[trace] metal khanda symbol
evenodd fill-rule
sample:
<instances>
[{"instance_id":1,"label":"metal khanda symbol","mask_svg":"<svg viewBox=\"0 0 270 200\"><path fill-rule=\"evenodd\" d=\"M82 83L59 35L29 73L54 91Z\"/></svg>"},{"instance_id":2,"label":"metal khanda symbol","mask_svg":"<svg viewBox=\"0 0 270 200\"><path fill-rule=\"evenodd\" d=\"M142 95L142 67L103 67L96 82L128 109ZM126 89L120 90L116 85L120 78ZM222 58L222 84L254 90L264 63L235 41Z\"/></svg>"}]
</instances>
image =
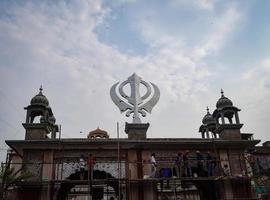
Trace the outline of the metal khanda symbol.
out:
<instances>
[{"instance_id":1,"label":"metal khanda symbol","mask_svg":"<svg viewBox=\"0 0 270 200\"><path fill-rule=\"evenodd\" d=\"M141 123L141 120L139 114L140 114L144 117L146 116L146 112L151 113L152 109L156 104L158 101L160 96L160 92L158 88L155 84L151 83L150 84L141 79L138 75L134 73L134 74L130 76L127 80L121 83L118 88L119 92L119 93L124 99L122 100L118 95L116 91L117 85L120 83L118 82L111 87L110 93L112 101L113 101L120 110L121 114L122 113L126 111L126 116L129 117L133 112L133 123ZM125 93L123 89L125 85L130 84L130 96L129 96ZM140 84L144 85L146 88L146 92L142 97L140 94ZM150 95L152 95L153 96L149 99ZM152 87L154 91L152 92Z\"/></svg>"}]
</instances>

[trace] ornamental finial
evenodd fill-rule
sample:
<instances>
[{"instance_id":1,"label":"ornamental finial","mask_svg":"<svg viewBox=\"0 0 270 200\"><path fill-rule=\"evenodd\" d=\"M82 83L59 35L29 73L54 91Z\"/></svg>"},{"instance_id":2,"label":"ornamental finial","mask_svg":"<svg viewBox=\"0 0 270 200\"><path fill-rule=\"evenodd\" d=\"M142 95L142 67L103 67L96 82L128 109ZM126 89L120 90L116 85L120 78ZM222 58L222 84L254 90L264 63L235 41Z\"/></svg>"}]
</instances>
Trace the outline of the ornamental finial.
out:
<instances>
[{"instance_id":1,"label":"ornamental finial","mask_svg":"<svg viewBox=\"0 0 270 200\"><path fill-rule=\"evenodd\" d=\"M43 89L42 86L42 84L39 89L40 93L39 91L39 94L42 94Z\"/></svg>"},{"instance_id":2,"label":"ornamental finial","mask_svg":"<svg viewBox=\"0 0 270 200\"><path fill-rule=\"evenodd\" d=\"M222 88L221 89L221 96L224 97L224 92Z\"/></svg>"}]
</instances>

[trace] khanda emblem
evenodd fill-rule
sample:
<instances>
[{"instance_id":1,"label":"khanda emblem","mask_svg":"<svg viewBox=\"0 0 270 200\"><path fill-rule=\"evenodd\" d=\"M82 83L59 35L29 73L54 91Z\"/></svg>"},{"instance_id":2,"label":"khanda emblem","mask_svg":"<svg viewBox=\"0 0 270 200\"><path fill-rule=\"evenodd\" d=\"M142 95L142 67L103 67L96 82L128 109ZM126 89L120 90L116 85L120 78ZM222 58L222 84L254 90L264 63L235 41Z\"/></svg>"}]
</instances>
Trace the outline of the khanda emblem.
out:
<instances>
[{"instance_id":1,"label":"khanda emblem","mask_svg":"<svg viewBox=\"0 0 270 200\"><path fill-rule=\"evenodd\" d=\"M126 112L126 116L129 117L133 112L133 123L141 123L141 120L139 114L144 117L146 116L146 112L151 113L152 110L158 101L160 96L160 92L158 88L155 84L151 83L148 83L140 78L138 75L134 73L135 74L131 75L128 79L123 82L119 84L119 82L116 83L111 87L110 94L112 100L120 110L121 113ZM123 89L128 83L130 86L130 96L127 95ZM145 94L141 97L140 91L140 87L141 85L145 86L146 90ZM117 92L118 89L118 94Z\"/></svg>"}]
</instances>

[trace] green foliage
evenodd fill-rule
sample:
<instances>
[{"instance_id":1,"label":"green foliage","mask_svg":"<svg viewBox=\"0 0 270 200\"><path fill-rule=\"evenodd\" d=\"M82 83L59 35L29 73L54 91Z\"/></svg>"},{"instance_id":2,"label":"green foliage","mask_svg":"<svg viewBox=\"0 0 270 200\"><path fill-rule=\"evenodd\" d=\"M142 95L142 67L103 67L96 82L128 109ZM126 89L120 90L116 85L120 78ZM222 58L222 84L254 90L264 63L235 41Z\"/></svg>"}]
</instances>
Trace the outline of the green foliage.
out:
<instances>
[{"instance_id":1,"label":"green foliage","mask_svg":"<svg viewBox=\"0 0 270 200\"><path fill-rule=\"evenodd\" d=\"M3 163L0 170L0 200L5 200L7 197L7 192L15 187L16 187L17 184L31 177L33 175L29 172L24 172L23 173L22 168L16 171L14 167L11 167L11 160L9 160L7 164L3 165Z\"/></svg>"}]
</instances>

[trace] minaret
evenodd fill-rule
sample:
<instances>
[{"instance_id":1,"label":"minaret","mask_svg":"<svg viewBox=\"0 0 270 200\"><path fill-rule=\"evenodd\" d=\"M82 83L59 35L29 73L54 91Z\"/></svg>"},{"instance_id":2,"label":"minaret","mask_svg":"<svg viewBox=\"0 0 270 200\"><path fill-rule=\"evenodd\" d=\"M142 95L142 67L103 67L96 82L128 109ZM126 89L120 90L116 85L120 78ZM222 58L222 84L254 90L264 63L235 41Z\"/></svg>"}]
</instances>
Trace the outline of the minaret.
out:
<instances>
[{"instance_id":1,"label":"minaret","mask_svg":"<svg viewBox=\"0 0 270 200\"><path fill-rule=\"evenodd\" d=\"M241 138L241 134L240 130L243 125L244 124L240 124L240 122L238 112L240 109L234 106L233 107L233 102L228 98L224 96L224 92L221 88L221 96L219 100L217 101L216 105L216 109L213 113L213 117L215 118L216 122L216 133L218 133L221 139L236 140L240 140Z\"/></svg>"},{"instance_id":2,"label":"minaret","mask_svg":"<svg viewBox=\"0 0 270 200\"><path fill-rule=\"evenodd\" d=\"M55 124L56 120L54 116L48 100L43 94L43 90L42 86L40 86L39 93L32 98L30 103L31 104L24 108L27 111L25 124L24 122L23 125L26 131L25 136L25 140L30 140L49 139L48 134L52 133L51 134L51 139L54 139L56 136L56 132L58 132L58 126ZM39 117L40 117L39 121L37 121L38 116Z\"/></svg>"},{"instance_id":3,"label":"minaret","mask_svg":"<svg viewBox=\"0 0 270 200\"><path fill-rule=\"evenodd\" d=\"M206 139L213 138L217 138L216 131L215 133L216 127L216 122L212 115L209 111L209 110L208 106L206 110L207 112L203 119L202 120L202 124L199 129L199 131L202 135L202 138L208 138Z\"/></svg>"}]
</instances>

